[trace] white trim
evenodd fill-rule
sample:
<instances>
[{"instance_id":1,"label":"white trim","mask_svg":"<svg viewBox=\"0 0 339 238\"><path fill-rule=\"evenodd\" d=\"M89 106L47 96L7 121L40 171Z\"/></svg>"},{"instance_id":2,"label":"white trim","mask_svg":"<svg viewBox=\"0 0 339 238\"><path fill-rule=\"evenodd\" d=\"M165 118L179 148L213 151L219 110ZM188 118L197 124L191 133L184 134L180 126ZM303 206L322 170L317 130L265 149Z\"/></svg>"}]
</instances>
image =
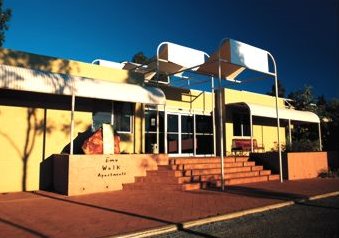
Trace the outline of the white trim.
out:
<instances>
[{"instance_id":1,"label":"white trim","mask_svg":"<svg viewBox=\"0 0 339 238\"><path fill-rule=\"evenodd\" d=\"M293 109L279 108L279 118L282 119L305 122L317 123L321 122L318 116L314 113L309 111L302 111ZM236 102L234 103L226 104L226 106L239 105L245 105L249 108L252 115L253 116L265 117L270 118L276 118L276 109L273 107L271 107L263 105L255 104L244 102Z\"/></svg>"},{"instance_id":2,"label":"white trim","mask_svg":"<svg viewBox=\"0 0 339 238\"><path fill-rule=\"evenodd\" d=\"M136 84L120 83L74 76L54 73L24 68L5 65L0 65L0 75L2 79L0 82L0 88L52 94L59 95L66 95L71 96L73 91L76 97L80 97L102 99L125 102L134 102L158 105L162 105L166 103L166 98L164 92L159 88L147 86L141 86Z\"/></svg>"}]
</instances>

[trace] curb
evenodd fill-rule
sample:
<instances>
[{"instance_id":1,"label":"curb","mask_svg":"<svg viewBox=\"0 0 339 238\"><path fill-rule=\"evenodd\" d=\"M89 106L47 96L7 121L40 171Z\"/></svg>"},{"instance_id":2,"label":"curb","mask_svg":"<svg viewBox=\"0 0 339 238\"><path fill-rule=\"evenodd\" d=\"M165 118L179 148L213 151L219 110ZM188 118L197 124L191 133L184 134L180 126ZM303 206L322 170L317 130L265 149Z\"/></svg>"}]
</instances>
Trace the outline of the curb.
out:
<instances>
[{"instance_id":1,"label":"curb","mask_svg":"<svg viewBox=\"0 0 339 238\"><path fill-rule=\"evenodd\" d=\"M339 190L334 192L328 193L312 196L308 198L295 201L289 201L265 206L232 213L205 218L195 220L176 224L163 226L159 228L149 229L143 231L132 233L119 235L109 236L106 238L141 238L153 236L177 231L183 228L190 228L196 226L204 225L210 223L218 222L233 219L252 214L259 213L267 211L281 208L289 206L308 201L316 200L335 196L339 196Z\"/></svg>"}]
</instances>

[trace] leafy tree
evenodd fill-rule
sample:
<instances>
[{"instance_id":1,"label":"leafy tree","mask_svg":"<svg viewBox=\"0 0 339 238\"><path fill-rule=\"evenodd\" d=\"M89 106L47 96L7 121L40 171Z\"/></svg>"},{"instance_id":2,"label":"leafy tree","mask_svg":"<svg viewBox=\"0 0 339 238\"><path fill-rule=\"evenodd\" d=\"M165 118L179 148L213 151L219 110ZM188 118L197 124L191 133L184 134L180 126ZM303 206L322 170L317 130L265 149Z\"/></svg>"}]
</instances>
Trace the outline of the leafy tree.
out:
<instances>
[{"instance_id":1,"label":"leafy tree","mask_svg":"<svg viewBox=\"0 0 339 238\"><path fill-rule=\"evenodd\" d=\"M294 101L294 105L297 110L310 111L311 111L315 112L316 106L315 102L316 102L314 97L313 95L312 86L306 85L305 86L303 90L298 90L294 92L291 92L288 96L288 98L292 99Z\"/></svg>"},{"instance_id":2,"label":"leafy tree","mask_svg":"<svg viewBox=\"0 0 339 238\"><path fill-rule=\"evenodd\" d=\"M131 61L135 63L141 64L145 65L148 64L153 61L153 58L149 58L146 56L145 56L143 52L139 52L137 53L133 56Z\"/></svg>"},{"instance_id":3,"label":"leafy tree","mask_svg":"<svg viewBox=\"0 0 339 238\"><path fill-rule=\"evenodd\" d=\"M278 97L285 97L285 89L280 80L276 81L278 82ZM276 95L275 90L275 84L273 84L272 87L271 92L267 92L267 95L274 96Z\"/></svg>"},{"instance_id":4,"label":"leafy tree","mask_svg":"<svg viewBox=\"0 0 339 238\"><path fill-rule=\"evenodd\" d=\"M311 111L315 113L319 116L321 124L322 138L323 150L339 150L339 137L338 139L339 131L339 99L334 99L327 101L325 97L321 96L317 98L314 97L311 86L305 86L303 90L298 90L294 92L290 93L288 97L294 101L293 103L296 109L306 111ZM296 125L293 132L292 137L292 141L301 141L309 143L311 139L312 140L316 140L318 136L317 131L316 125L310 125L304 126L300 125Z\"/></svg>"},{"instance_id":5,"label":"leafy tree","mask_svg":"<svg viewBox=\"0 0 339 238\"><path fill-rule=\"evenodd\" d=\"M323 143L325 151L326 150L335 150L339 151L339 99L333 99L326 103L325 108L325 113L323 118L322 119L322 126L323 138L324 143Z\"/></svg>"},{"instance_id":6,"label":"leafy tree","mask_svg":"<svg viewBox=\"0 0 339 238\"><path fill-rule=\"evenodd\" d=\"M5 30L6 32L9 28L8 23L11 17L12 13L11 9L3 9L3 0L0 0L0 46L1 48L5 40Z\"/></svg>"}]
</instances>

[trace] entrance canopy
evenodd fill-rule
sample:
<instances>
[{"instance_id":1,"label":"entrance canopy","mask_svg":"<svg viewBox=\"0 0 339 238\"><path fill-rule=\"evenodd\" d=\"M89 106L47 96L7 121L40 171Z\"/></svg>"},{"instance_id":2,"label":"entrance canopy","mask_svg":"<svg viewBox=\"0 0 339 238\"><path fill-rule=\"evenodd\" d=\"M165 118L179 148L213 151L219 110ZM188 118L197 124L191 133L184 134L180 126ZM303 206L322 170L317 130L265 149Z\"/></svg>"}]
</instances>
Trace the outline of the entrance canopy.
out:
<instances>
[{"instance_id":1,"label":"entrance canopy","mask_svg":"<svg viewBox=\"0 0 339 238\"><path fill-rule=\"evenodd\" d=\"M294 109L279 108L279 115L280 119L284 119L288 120L304 122L316 123L320 123L320 119L319 118L315 113L307 111L294 110ZM252 116L256 116L272 118L276 118L276 108L257 104L253 104L244 102L239 102L235 103L227 104L227 106L243 107L247 107L249 109Z\"/></svg>"},{"instance_id":2,"label":"entrance canopy","mask_svg":"<svg viewBox=\"0 0 339 238\"><path fill-rule=\"evenodd\" d=\"M60 74L11 66L4 65L0 65L0 88L52 94L65 95L71 95L73 94L78 97L94 98L127 102L135 102L158 105L161 104L165 104L166 99L163 91L159 88L147 86L142 86L134 84L116 83L106 81Z\"/></svg>"},{"instance_id":3,"label":"entrance canopy","mask_svg":"<svg viewBox=\"0 0 339 238\"><path fill-rule=\"evenodd\" d=\"M191 48L172 43L168 42L163 42L158 46L157 55L157 62L153 62L153 67L150 65L151 68L157 69L157 72L169 74L175 74L182 71L189 69L195 71L197 70L200 65L205 63L205 59L207 55L205 52Z\"/></svg>"}]
</instances>

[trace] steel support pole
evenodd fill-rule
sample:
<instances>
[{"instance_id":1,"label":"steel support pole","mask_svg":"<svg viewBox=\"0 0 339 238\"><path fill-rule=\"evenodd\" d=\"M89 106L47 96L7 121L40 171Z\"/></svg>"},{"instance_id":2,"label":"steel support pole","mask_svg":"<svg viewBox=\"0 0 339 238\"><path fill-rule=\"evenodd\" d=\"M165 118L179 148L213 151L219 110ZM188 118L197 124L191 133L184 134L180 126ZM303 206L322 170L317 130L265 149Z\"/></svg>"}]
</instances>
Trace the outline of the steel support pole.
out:
<instances>
[{"instance_id":1,"label":"steel support pole","mask_svg":"<svg viewBox=\"0 0 339 238\"><path fill-rule=\"evenodd\" d=\"M250 129L251 143L251 152L253 152L253 120L251 110L250 113Z\"/></svg>"},{"instance_id":2,"label":"steel support pole","mask_svg":"<svg viewBox=\"0 0 339 238\"><path fill-rule=\"evenodd\" d=\"M218 94L219 108L218 112L219 120L220 142L220 150L221 178L221 190L223 191L225 190L224 171L224 139L223 120L223 116L222 112L223 108L222 91L221 76L222 78L221 71L221 63L220 59L221 53L220 55L221 47L221 46L224 40L223 39L219 47L218 58L218 73L219 81L218 79L219 87L219 96Z\"/></svg>"},{"instance_id":3,"label":"steel support pole","mask_svg":"<svg viewBox=\"0 0 339 238\"><path fill-rule=\"evenodd\" d=\"M164 153L167 154L168 152L168 147L167 132L167 122L168 124L167 118L166 105L164 105Z\"/></svg>"},{"instance_id":4,"label":"steel support pole","mask_svg":"<svg viewBox=\"0 0 339 238\"><path fill-rule=\"evenodd\" d=\"M71 108L71 117L70 134L70 154L73 155L73 151L74 147L73 142L74 124L74 118L75 102L75 95L73 89L72 91Z\"/></svg>"},{"instance_id":5,"label":"steel support pole","mask_svg":"<svg viewBox=\"0 0 339 238\"><path fill-rule=\"evenodd\" d=\"M196 132L196 118L195 114L191 115L193 116L193 155L196 156L196 147L197 143Z\"/></svg>"},{"instance_id":6,"label":"steel support pole","mask_svg":"<svg viewBox=\"0 0 339 238\"><path fill-rule=\"evenodd\" d=\"M211 77L211 86L212 102L212 115L213 131L213 155L216 156L216 127L215 123L216 125L215 118L215 101L214 84L214 79L215 78Z\"/></svg>"},{"instance_id":7,"label":"steel support pole","mask_svg":"<svg viewBox=\"0 0 339 238\"><path fill-rule=\"evenodd\" d=\"M157 150L157 154L159 154L159 148L160 150L159 145L159 109L157 104L156 109L157 109L156 120L156 126L157 124L156 133L156 138Z\"/></svg>"},{"instance_id":8,"label":"steel support pole","mask_svg":"<svg viewBox=\"0 0 339 238\"><path fill-rule=\"evenodd\" d=\"M289 133L289 143L291 147L292 145L292 140L291 125L291 120L289 119L288 121L289 125L288 123Z\"/></svg>"},{"instance_id":9,"label":"steel support pole","mask_svg":"<svg viewBox=\"0 0 339 238\"><path fill-rule=\"evenodd\" d=\"M277 131L278 149L279 161L280 177L280 181L282 184L283 180L282 161L282 155L280 139L280 120L279 116L278 99L278 80L276 63L274 57L268 52L267 52L268 54L271 58L273 62L274 70L275 88L275 101L276 107L277 125Z\"/></svg>"},{"instance_id":10,"label":"steel support pole","mask_svg":"<svg viewBox=\"0 0 339 238\"><path fill-rule=\"evenodd\" d=\"M321 125L319 121L318 126L319 140L319 148L321 152L322 150L322 140L321 135L322 137L321 132Z\"/></svg>"},{"instance_id":11,"label":"steel support pole","mask_svg":"<svg viewBox=\"0 0 339 238\"><path fill-rule=\"evenodd\" d=\"M115 154L115 139L114 135L115 137L114 131L115 119L114 115L115 117L114 112L114 102L112 101L111 116L111 125L113 125L112 131L113 133L112 138L113 136L113 149L112 154ZM135 151L135 147L134 145L134 149ZM104 132L103 135L104 137ZM104 147L104 144L103 145Z\"/></svg>"}]
</instances>

